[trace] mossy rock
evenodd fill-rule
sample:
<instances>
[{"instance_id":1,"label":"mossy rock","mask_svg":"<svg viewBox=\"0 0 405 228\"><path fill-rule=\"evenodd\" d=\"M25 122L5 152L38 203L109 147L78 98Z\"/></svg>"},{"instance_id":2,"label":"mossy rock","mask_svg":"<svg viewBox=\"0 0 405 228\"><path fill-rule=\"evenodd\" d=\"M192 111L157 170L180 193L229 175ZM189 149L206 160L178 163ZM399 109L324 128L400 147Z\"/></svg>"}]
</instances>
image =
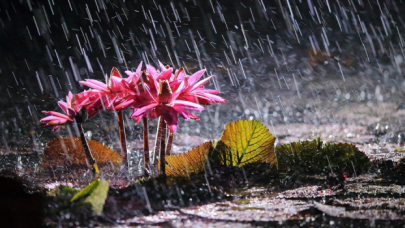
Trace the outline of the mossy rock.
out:
<instances>
[{"instance_id":1,"label":"mossy rock","mask_svg":"<svg viewBox=\"0 0 405 228\"><path fill-rule=\"evenodd\" d=\"M355 146L351 144L343 143L332 144L328 143L323 143L318 137L316 140L295 142L288 144L277 146L275 150L277 158L279 172L295 172L310 175L318 175L334 173L345 173L350 176L357 175L367 172L371 165L369 158Z\"/></svg>"}]
</instances>

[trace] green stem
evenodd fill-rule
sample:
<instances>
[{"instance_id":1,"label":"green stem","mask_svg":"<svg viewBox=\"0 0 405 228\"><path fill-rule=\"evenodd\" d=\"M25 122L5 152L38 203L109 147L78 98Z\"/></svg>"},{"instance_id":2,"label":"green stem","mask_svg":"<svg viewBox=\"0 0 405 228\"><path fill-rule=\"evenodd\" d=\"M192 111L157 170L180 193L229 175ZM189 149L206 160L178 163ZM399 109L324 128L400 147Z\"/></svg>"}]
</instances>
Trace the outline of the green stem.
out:
<instances>
[{"instance_id":1,"label":"green stem","mask_svg":"<svg viewBox=\"0 0 405 228\"><path fill-rule=\"evenodd\" d=\"M122 110L118 110L120 111L117 111L117 116L119 128L119 134L121 151L121 155L123 159L123 166L124 170L128 172L128 166L127 149L126 142L125 129L124 125L123 114Z\"/></svg>"},{"instance_id":2,"label":"green stem","mask_svg":"<svg viewBox=\"0 0 405 228\"><path fill-rule=\"evenodd\" d=\"M166 155L170 155L171 154L172 144L173 143L174 133L169 132L169 136L167 141L166 150Z\"/></svg>"},{"instance_id":3,"label":"green stem","mask_svg":"<svg viewBox=\"0 0 405 228\"><path fill-rule=\"evenodd\" d=\"M161 138L160 143L161 141L160 152L160 174L164 176L165 176L165 170L166 158L165 160L166 154L165 150L166 148L166 124L164 121L160 122L162 123L161 132L162 130ZM161 119L163 120L163 118Z\"/></svg>"},{"instance_id":4,"label":"green stem","mask_svg":"<svg viewBox=\"0 0 405 228\"><path fill-rule=\"evenodd\" d=\"M161 141L162 135L162 126L164 122L163 118L161 117L159 117L159 121L158 123L156 136L155 140L154 157L154 162L153 160L154 167L157 167L159 154L160 152Z\"/></svg>"},{"instance_id":5,"label":"green stem","mask_svg":"<svg viewBox=\"0 0 405 228\"><path fill-rule=\"evenodd\" d=\"M142 117L143 123L143 134L144 152L144 175L147 176L148 174L150 163L149 145L148 130L148 121L147 117Z\"/></svg>"},{"instance_id":6,"label":"green stem","mask_svg":"<svg viewBox=\"0 0 405 228\"><path fill-rule=\"evenodd\" d=\"M96 161L93 156L90 149L86 138L85 137L83 128L81 123L77 123L77 125L80 135L81 142L85 152L88 163L92 166L92 171L94 178L94 179L98 179L99 175L99 170Z\"/></svg>"}]
</instances>

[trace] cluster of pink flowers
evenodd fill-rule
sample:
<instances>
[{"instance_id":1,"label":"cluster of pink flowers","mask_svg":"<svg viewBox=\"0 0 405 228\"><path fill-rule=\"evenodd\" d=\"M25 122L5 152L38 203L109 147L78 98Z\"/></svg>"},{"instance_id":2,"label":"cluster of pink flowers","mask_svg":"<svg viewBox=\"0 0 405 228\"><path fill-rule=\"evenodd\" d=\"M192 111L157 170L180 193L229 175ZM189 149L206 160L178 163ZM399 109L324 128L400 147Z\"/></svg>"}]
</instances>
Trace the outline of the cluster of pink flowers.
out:
<instances>
[{"instance_id":1,"label":"cluster of pink flowers","mask_svg":"<svg viewBox=\"0 0 405 228\"><path fill-rule=\"evenodd\" d=\"M193 119L198 120L199 118L186 110L201 111L204 109L203 105L207 105L215 103L225 103L226 100L216 95L220 91L203 88L204 86L213 76L200 80L206 70L201 70L191 75L186 75L182 68L175 71L171 67L160 64L160 70L155 69L153 66L147 65L147 70L142 72L142 61L136 71L124 71L129 77L123 78L117 69L113 67L110 77L107 78L106 83L91 79L87 79L79 82L82 84L91 88L78 94L73 94L69 92L66 102L62 101L57 102L65 114L51 111L43 111L43 113L50 116L41 119L41 123L46 127L54 127L53 130L57 131L61 125L72 123L79 112L83 107L87 110L88 118L92 117L102 110L117 111L130 107L133 109L132 118L139 122L142 117L153 119L158 117L162 117L171 133L175 133L178 122L178 114L185 119Z\"/></svg>"}]
</instances>

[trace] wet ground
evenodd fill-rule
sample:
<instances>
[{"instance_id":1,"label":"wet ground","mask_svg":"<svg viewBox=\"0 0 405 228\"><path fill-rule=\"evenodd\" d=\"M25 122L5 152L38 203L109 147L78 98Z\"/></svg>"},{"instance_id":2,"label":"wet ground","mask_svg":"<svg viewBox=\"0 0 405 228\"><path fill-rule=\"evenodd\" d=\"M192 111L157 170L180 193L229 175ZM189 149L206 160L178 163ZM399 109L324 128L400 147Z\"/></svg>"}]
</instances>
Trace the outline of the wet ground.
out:
<instances>
[{"instance_id":1,"label":"wet ground","mask_svg":"<svg viewBox=\"0 0 405 228\"><path fill-rule=\"evenodd\" d=\"M397 180L386 178L378 168L374 168L370 173L348 178L344 189L338 189L325 185L326 180L322 176L302 177L295 184L285 183L281 180L272 183L246 186L219 193L222 197L205 196L195 203L195 197L183 197L185 203L181 205L166 200L158 203L151 199L150 205L145 204L139 194L139 186L133 185L122 180L116 169L104 170L104 177L109 180L112 188L105 206L104 219L92 218L91 223L99 224L160 227L250 227L273 226L293 227L302 226L333 226L348 227L353 226L396 227L405 225L405 185L398 184ZM349 113L354 121L357 117L369 125L354 124L349 122L338 124L315 124L295 123L271 125L267 127L278 136L277 143L280 144L319 137L329 142L346 142L355 144L373 160L387 160L398 161L404 154L403 132L397 130L393 130L389 123L382 120L399 118L401 111L396 111L398 107L388 103L381 103L385 110L377 116L372 108L364 104L355 106L356 110ZM2 169L17 173L33 192L44 188L51 189L59 185L78 187L84 186L90 179L90 172L79 172L82 177L73 177L72 170L45 170L38 165L41 156L35 152L8 152L0 156ZM181 153L210 139L204 137L182 134L177 134L174 153ZM132 151L140 150L140 140L130 141ZM47 218L48 225L54 224L54 218ZM342 111L335 116L340 118L348 112ZM59 223L69 223L70 219L61 219ZM113 194L115 188L125 192ZM120 203L121 213L115 213ZM180 198L175 193L173 200ZM133 170L138 170L133 163ZM145 194L156 194L152 191ZM201 194L198 190L190 190ZM135 156L132 161L138 161ZM132 177L136 179L136 174Z\"/></svg>"}]
</instances>

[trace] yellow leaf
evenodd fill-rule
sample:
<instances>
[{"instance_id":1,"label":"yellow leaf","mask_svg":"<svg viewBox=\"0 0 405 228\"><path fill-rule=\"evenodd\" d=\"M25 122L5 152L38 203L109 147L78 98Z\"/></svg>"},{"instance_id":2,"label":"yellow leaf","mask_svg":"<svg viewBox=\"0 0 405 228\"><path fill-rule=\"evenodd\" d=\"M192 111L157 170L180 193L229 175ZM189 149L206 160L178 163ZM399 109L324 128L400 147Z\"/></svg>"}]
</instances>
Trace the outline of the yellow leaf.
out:
<instances>
[{"instance_id":1,"label":"yellow leaf","mask_svg":"<svg viewBox=\"0 0 405 228\"><path fill-rule=\"evenodd\" d=\"M191 173L198 173L203 171L206 163L206 159L210 150L212 149L212 142L207 142L185 153L176 155L171 155L166 157L166 162L167 162L165 170L167 176L174 177L189 177Z\"/></svg>"},{"instance_id":2,"label":"yellow leaf","mask_svg":"<svg viewBox=\"0 0 405 228\"><path fill-rule=\"evenodd\" d=\"M276 158L274 148L275 138L261 122L256 120L251 121L247 120L240 120L227 124L220 140L214 153L218 153L216 156L218 157L222 165L239 166L239 167L249 163L256 163L254 162L263 163L276 164Z\"/></svg>"}]
</instances>

